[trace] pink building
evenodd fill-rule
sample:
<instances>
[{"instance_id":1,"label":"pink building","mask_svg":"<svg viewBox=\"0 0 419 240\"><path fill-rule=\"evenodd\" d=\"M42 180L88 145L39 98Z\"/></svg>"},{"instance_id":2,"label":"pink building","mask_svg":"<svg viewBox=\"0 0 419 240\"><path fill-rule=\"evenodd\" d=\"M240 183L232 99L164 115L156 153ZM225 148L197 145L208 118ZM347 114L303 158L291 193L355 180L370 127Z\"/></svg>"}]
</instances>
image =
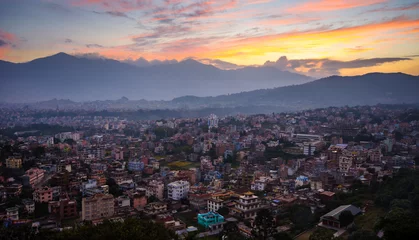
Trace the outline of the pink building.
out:
<instances>
[{"instance_id":1,"label":"pink building","mask_svg":"<svg viewBox=\"0 0 419 240\"><path fill-rule=\"evenodd\" d=\"M33 200L36 202L44 203L48 203L48 202L53 200L53 189L48 187L44 187L42 188L36 189L34 193L33 194Z\"/></svg>"},{"instance_id":2,"label":"pink building","mask_svg":"<svg viewBox=\"0 0 419 240\"><path fill-rule=\"evenodd\" d=\"M33 187L37 184L41 182L44 177L44 174L45 170L37 168L32 168L28 170L27 169L25 176L27 176L29 179L29 183L31 187Z\"/></svg>"}]
</instances>

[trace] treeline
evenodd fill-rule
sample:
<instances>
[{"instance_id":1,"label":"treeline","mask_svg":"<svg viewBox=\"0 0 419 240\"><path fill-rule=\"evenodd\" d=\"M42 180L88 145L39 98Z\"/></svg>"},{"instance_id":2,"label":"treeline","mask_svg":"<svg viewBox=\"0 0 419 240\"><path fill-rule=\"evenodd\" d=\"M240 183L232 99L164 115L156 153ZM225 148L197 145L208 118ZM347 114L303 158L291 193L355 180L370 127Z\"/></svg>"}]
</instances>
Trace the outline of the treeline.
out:
<instances>
[{"instance_id":1,"label":"treeline","mask_svg":"<svg viewBox=\"0 0 419 240\"><path fill-rule=\"evenodd\" d=\"M96 225L86 224L70 230L64 230L60 232L56 231L41 231L37 233L27 225L16 227L6 227L2 226L0 229L0 240L108 240L123 240L127 239L134 240L175 240L179 239L175 233L165 228L163 225L144 220L132 219L127 219L123 222L113 221L115 222L106 221L102 224Z\"/></svg>"}]
</instances>

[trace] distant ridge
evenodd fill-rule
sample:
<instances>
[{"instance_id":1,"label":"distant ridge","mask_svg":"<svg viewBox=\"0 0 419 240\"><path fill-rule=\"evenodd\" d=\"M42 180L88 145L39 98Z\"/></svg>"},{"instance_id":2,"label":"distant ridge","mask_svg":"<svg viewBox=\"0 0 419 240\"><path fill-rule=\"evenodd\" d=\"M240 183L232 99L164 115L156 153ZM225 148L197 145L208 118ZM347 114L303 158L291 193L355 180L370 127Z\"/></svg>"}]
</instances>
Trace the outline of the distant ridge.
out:
<instances>
[{"instance_id":1,"label":"distant ridge","mask_svg":"<svg viewBox=\"0 0 419 240\"><path fill-rule=\"evenodd\" d=\"M170 100L170 99L187 95L210 96L254 90L262 88L270 88L305 83L313 80L312 78L302 75L279 70L271 67L247 67L235 70L222 70L210 65L206 65L192 59L187 59L180 62L168 61L164 64L141 67L128 63L107 59L91 59L69 55L65 53L58 53L52 56L36 59L30 62L18 64L0 61L0 82L2 86L0 90L0 101L15 102L31 102L42 101L55 98L60 99L71 99L75 101L89 101L111 99L117 99L122 96L132 99Z\"/></svg>"}]
</instances>

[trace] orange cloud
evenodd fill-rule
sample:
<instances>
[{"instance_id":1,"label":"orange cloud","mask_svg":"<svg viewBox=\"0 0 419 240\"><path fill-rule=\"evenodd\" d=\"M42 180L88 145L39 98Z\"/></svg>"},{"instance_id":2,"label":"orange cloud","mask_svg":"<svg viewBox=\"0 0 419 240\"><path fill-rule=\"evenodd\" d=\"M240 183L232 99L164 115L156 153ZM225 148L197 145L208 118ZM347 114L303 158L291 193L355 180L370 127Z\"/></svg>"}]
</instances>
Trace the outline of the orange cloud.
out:
<instances>
[{"instance_id":1,"label":"orange cloud","mask_svg":"<svg viewBox=\"0 0 419 240\"><path fill-rule=\"evenodd\" d=\"M289 12L294 12L292 13L299 12L297 13L304 12L315 12L332 11L361 7L372 5L380 3L386 2L386 0L372 0L368 1L364 0L320 0L312 2L308 2L298 5L287 10Z\"/></svg>"}]
</instances>

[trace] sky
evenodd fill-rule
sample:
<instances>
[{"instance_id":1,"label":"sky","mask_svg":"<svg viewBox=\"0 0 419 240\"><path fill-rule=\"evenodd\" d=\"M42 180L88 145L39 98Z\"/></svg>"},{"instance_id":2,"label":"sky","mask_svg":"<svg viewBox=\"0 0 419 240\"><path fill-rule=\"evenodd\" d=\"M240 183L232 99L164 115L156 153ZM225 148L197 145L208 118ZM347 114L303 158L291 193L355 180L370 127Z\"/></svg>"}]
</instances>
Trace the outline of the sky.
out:
<instances>
[{"instance_id":1,"label":"sky","mask_svg":"<svg viewBox=\"0 0 419 240\"><path fill-rule=\"evenodd\" d=\"M230 69L248 65L265 65L317 77L332 75L356 75L371 72L402 72L419 76L419 0L316 0L312 1L300 0L0 0L0 59L13 62L24 62L61 52L77 55L99 56L119 60L133 60L144 58L150 61L155 60L195 58L202 62L226 69Z\"/></svg>"}]
</instances>

